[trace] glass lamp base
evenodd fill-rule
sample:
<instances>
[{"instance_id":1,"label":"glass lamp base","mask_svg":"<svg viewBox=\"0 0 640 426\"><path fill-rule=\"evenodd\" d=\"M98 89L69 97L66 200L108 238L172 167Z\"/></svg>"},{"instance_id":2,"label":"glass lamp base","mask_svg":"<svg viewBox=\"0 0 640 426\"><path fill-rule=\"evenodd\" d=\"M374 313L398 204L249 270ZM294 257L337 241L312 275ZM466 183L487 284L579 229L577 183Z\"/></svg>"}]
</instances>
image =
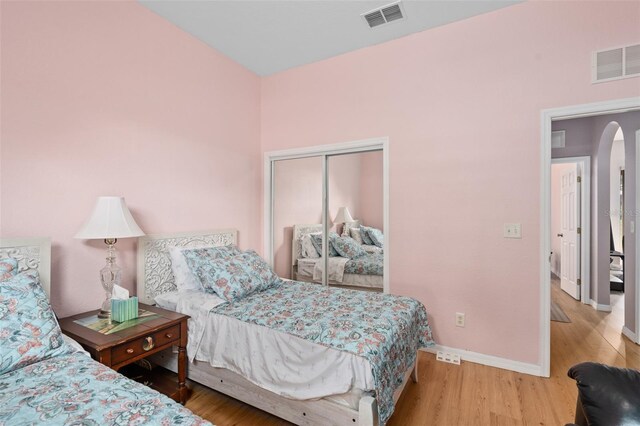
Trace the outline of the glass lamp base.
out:
<instances>
[{"instance_id":1,"label":"glass lamp base","mask_svg":"<svg viewBox=\"0 0 640 426\"><path fill-rule=\"evenodd\" d=\"M101 283L105 292L105 299L102 304L98 317L101 318L109 318L111 315L111 302L113 289L114 285L120 285L121 277L121 268L116 263L114 243L118 240L114 239L105 239L105 243L108 245L107 262L105 266L100 271L100 275Z\"/></svg>"}]
</instances>

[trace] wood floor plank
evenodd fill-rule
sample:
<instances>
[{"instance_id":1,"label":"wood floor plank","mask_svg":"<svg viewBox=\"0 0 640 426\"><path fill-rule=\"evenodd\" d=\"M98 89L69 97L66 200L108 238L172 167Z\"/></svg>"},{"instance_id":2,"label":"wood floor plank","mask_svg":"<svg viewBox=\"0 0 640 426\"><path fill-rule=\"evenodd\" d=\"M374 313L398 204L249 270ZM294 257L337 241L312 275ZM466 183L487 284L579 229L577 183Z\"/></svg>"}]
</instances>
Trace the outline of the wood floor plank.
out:
<instances>
[{"instance_id":1,"label":"wood floor plank","mask_svg":"<svg viewBox=\"0 0 640 426\"><path fill-rule=\"evenodd\" d=\"M584 361L596 361L618 366L640 369L640 347L621 335L624 299L622 295L612 295L613 312L609 313L600 312L571 298L554 282L552 286L552 297L570 318L572 323L551 322L551 377L546 379L466 362L458 366L437 362L432 354L421 352L419 356L419 383L408 382L388 426L461 425L559 425L573 421L577 392L575 382L567 377L567 371L571 366ZM197 384L192 384L194 391L186 406L193 411L220 426L289 425L285 421Z\"/></svg>"}]
</instances>

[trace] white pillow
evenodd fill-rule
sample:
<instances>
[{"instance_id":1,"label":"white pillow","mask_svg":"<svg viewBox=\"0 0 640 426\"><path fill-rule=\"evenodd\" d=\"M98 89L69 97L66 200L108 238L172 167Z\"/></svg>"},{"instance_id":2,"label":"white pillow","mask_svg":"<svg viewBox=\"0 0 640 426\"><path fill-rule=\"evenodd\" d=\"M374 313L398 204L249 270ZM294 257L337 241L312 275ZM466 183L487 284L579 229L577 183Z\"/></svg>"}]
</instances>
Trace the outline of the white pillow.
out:
<instances>
[{"instance_id":1,"label":"white pillow","mask_svg":"<svg viewBox=\"0 0 640 426\"><path fill-rule=\"evenodd\" d=\"M180 296L180 293L176 291L171 291L173 292L169 292L157 295L154 298L154 300L159 307L173 311L176 311L177 304Z\"/></svg>"},{"instance_id":2,"label":"white pillow","mask_svg":"<svg viewBox=\"0 0 640 426\"><path fill-rule=\"evenodd\" d=\"M350 228L349 231L351 238L355 240L357 243L362 245L363 243L363 241L360 228Z\"/></svg>"},{"instance_id":3,"label":"white pillow","mask_svg":"<svg viewBox=\"0 0 640 426\"><path fill-rule=\"evenodd\" d=\"M320 256L317 251L312 242L311 236L310 234L306 234L301 237L301 253L302 257L307 258L319 258Z\"/></svg>"},{"instance_id":4,"label":"white pillow","mask_svg":"<svg viewBox=\"0 0 640 426\"><path fill-rule=\"evenodd\" d=\"M182 253L183 250L187 249L191 249L191 247L187 248L183 247L173 247L169 249L169 253L171 261L171 267L177 289L180 292L191 290L196 290L204 292L204 290L200 282L192 273Z\"/></svg>"}]
</instances>

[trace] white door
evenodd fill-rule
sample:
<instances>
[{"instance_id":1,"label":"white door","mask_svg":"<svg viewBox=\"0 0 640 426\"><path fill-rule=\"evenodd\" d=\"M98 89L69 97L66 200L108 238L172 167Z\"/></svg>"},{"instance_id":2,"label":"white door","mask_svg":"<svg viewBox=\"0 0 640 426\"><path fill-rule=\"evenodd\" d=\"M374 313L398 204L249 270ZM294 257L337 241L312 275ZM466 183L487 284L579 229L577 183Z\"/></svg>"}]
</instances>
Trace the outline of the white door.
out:
<instances>
[{"instance_id":1,"label":"white door","mask_svg":"<svg viewBox=\"0 0 640 426\"><path fill-rule=\"evenodd\" d=\"M561 233L558 235L561 239L561 289L579 301L581 292L580 285L580 227L580 202L581 204L580 195L581 190L579 180L579 174L578 163L568 164L568 168L563 173L561 177L561 201L560 205L561 223Z\"/></svg>"}]
</instances>

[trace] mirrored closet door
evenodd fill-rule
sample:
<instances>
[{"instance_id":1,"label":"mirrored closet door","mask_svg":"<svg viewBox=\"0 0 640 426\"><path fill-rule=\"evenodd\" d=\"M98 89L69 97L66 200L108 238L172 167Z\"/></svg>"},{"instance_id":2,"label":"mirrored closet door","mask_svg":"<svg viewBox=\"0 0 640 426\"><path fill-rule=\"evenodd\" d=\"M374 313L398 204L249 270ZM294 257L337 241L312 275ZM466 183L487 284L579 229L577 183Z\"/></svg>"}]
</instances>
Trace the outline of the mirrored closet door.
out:
<instances>
[{"instance_id":1,"label":"mirrored closet door","mask_svg":"<svg viewBox=\"0 0 640 426\"><path fill-rule=\"evenodd\" d=\"M382 292L384 285L384 201L383 150L369 150L358 152L281 159L271 161L270 230L271 258L276 272L280 277L320 284Z\"/></svg>"},{"instance_id":2,"label":"mirrored closet door","mask_svg":"<svg viewBox=\"0 0 640 426\"><path fill-rule=\"evenodd\" d=\"M362 152L327 156L328 196L328 210L330 222L329 246L330 252L327 260L328 282L332 285L364 290L382 291L384 271L383 186L383 158L381 149L376 151Z\"/></svg>"},{"instance_id":3,"label":"mirrored closet door","mask_svg":"<svg viewBox=\"0 0 640 426\"><path fill-rule=\"evenodd\" d=\"M272 216L273 264L275 272L282 278L298 280L298 274L313 277L314 265L320 260L320 254L313 244L316 240L305 239L306 245L302 245L301 235L313 232L321 235L322 229L323 194L323 158L319 156L281 160L273 162L272 173L273 178L272 203Z\"/></svg>"}]
</instances>

